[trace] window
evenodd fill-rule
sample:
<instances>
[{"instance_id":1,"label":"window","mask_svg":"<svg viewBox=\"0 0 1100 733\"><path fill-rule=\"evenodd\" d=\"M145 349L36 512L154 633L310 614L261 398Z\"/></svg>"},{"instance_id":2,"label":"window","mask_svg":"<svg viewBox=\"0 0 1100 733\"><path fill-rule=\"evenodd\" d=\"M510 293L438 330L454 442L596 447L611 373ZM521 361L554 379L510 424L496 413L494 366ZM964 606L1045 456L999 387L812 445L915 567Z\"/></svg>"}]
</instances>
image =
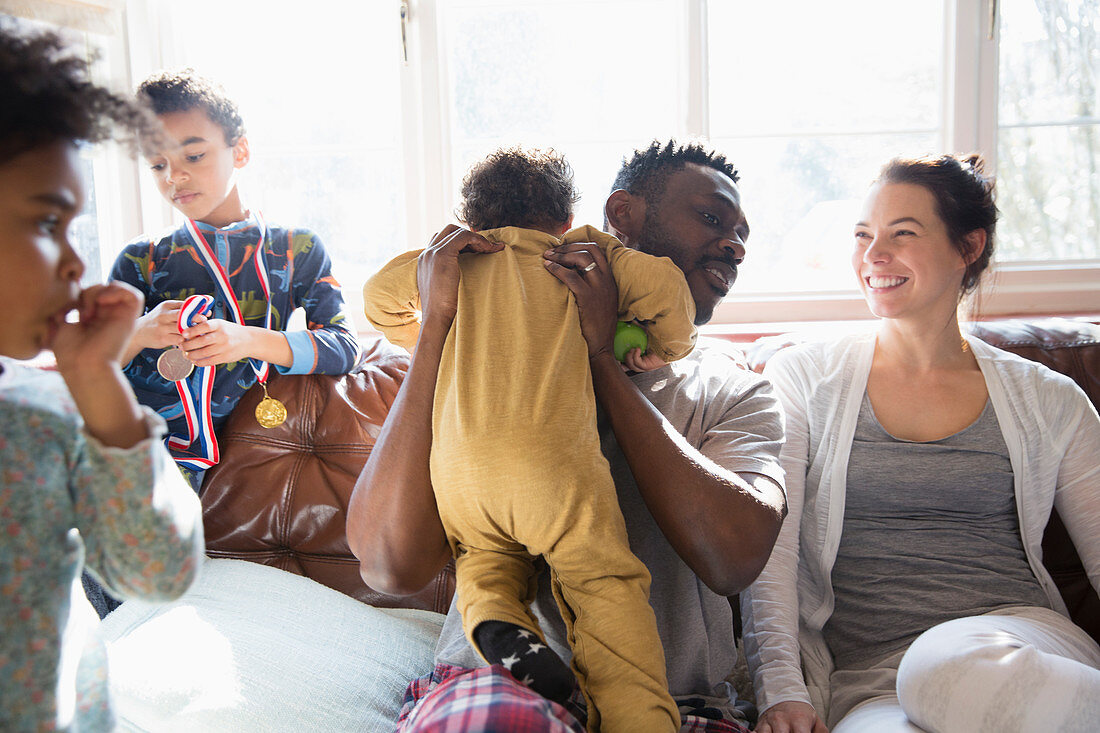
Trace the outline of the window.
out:
<instances>
[{"instance_id":1,"label":"window","mask_svg":"<svg viewBox=\"0 0 1100 733\"><path fill-rule=\"evenodd\" d=\"M852 224L868 183L892 155L979 149L997 169L1002 220L996 294L982 301L983 313L1100 312L1100 174L1097 169L1100 122L1100 0L999 0L995 17L987 0L950 0L915 3L716 0L331 0L240 3L194 0L185 6L154 0L127 0L125 32L106 61L129 58L128 87L161 66L191 65L222 82L242 106L254 153L242 183L246 198L270 219L315 228L330 249L354 312L364 278L395 253L426 244L431 234L453 219L461 177L470 164L501 144L552 145L571 159L582 195L576 221L601 224L603 201L623 155L654 138L707 137L742 170L744 203L753 229L742 277L715 320L727 323L863 317L866 313L848 268ZM170 224L173 215L138 165L121 163L96 167L100 246L105 267L126 239Z\"/></svg>"},{"instance_id":2,"label":"window","mask_svg":"<svg viewBox=\"0 0 1100 733\"><path fill-rule=\"evenodd\" d=\"M997 150L1002 218L1001 261L1062 261L1100 258L1100 42L1100 0L1036 2L1032 0L1000 0L1001 28Z\"/></svg>"}]
</instances>

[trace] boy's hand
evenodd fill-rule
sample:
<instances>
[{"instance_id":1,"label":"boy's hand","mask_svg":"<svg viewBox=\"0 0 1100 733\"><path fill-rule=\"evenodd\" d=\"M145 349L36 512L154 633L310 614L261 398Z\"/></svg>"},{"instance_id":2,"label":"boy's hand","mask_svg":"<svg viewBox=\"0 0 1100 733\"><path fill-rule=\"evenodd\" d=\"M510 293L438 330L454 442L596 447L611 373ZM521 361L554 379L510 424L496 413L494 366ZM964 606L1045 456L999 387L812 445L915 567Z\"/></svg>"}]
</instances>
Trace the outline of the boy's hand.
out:
<instances>
[{"instance_id":1,"label":"boy's hand","mask_svg":"<svg viewBox=\"0 0 1100 733\"><path fill-rule=\"evenodd\" d=\"M429 246L419 255L417 271L418 289L421 300L422 319L425 323L430 319L439 319L440 324L449 328L457 311L457 297L460 272L457 255L468 252L483 253L498 252L504 248L504 244L491 242L479 234L455 225L449 225L434 236Z\"/></svg>"},{"instance_id":2,"label":"boy's hand","mask_svg":"<svg viewBox=\"0 0 1100 733\"><path fill-rule=\"evenodd\" d=\"M214 366L243 360L250 357L258 357L255 345L254 331L265 331L230 321L219 319L209 319L185 329L182 334L180 347L191 361L198 367Z\"/></svg>"},{"instance_id":3,"label":"boy's hand","mask_svg":"<svg viewBox=\"0 0 1100 733\"><path fill-rule=\"evenodd\" d=\"M94 285L81 292L78 299L79 323L62 323L52 344L59 372L65 377L78 372L96 372L103 367L118 368L124 349L135 329L135 323L143 308L143 297L136 289L124 283L115 282L105 285Z\"/></svg>"},{"instance_id":4,"label":"boy's hand","mask_svg":"<svg viewBox=\"0 0 1100 733\"><path fill-rule=\"evenodd\" d=\"M138 319L137 326L132 342L137 348L135 352L145 348L156 348L160 349L179 345L183 342L178 327L179 312L184 301L174 300L167 300L160 303L150 311Z\"/></svg>"},{"instance_id":5,"label":"boy's hand","mask_svg":"<svg viewBox=\"0 0 1100 733\"><path fill-rule=\"evenodd\" d=\"M582 334L587 342L590 359L605 353L613 355L613 342L618 319L618 290L602 248L594 243L574 243L556 247L544 253L544 264L549 272L565 284L573 294L578 305Z\"/></svg>"}]
</instances>

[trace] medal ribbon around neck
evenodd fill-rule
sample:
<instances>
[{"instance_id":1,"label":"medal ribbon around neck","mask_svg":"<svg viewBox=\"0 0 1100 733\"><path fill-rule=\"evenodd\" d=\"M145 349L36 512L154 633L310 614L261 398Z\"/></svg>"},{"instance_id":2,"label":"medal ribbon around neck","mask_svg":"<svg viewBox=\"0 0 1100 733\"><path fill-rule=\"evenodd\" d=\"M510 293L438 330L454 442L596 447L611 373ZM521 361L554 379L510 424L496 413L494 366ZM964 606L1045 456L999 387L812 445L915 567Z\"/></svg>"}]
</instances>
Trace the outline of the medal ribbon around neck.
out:
<instances>
[{"instance_id":1,"label":"medal ribbon around neck","mask_svg":"<svg viewBox=\"0 0 1100 733\"><path fill-rule=\"evenodd\" d=\"M221 295L232 318L239 325L246 325L243 315L228 275L193 220L187 219L186 226L196 248L215 282L216 288ZM254 266L263 291L266 307L264 329L271 329L271 309L270 287L264 254L264 248L266 240L266 227L261 216L257 213L255 217L259 231L259 237L253 257ZM261 360L249 358L249 362L260 384L265 384L269 374L269 364Z\"/></svg>"},{"instance_id":2,"label":"medal ribbon around neck","mask_svg":"<svg viewBox=\"0 0 1100 733\"><path fill-rule=\"evenodd\" d=\"M216 367L201 367L192 378L176 382L188 426L188 435L186 439L179 436L169 436L166 445L176 453L176 463L198 470L206 470L220 461L220 454L212 423L213 417L210 405ZM193 220L188 219L185 226L214 281L217 289L225 302L230 315L237 324L246 325L245 321L227 274ZM257 213L256 218L260 236L252 259L265 297L266 309L264 327L270 329L271 319L270 286L264 254L266 228L261 217ZM187 299L181 309L178 324L180 331L195 324L195 316L208 314L212 309L214 298L208 295L196 295ZM266 381L269 375L269 364L261 360L249 358L249 363L266 394ZM192 379L197 390L192 390Z\"/></svg>"},{"instance_id":3,"label":"medal ribbon around neck","mask_svg":"<svg viewBox=\"0 0 1100 733\"><path fill-rule=\"evenodd\" d=\"M192 379L184 378L174 383L180 397L188 430L187 437L170 434L165 441L177 463L194 470L203 471L218 463L220 456L212 422L210 403L214 380L215 366L199 367ZM177 325L181 333L185 328L195 325L199 316L208 314L212 309L214 300L210 295L196 295L188 298L181 307Z\"/></svg>"}]
</instances>

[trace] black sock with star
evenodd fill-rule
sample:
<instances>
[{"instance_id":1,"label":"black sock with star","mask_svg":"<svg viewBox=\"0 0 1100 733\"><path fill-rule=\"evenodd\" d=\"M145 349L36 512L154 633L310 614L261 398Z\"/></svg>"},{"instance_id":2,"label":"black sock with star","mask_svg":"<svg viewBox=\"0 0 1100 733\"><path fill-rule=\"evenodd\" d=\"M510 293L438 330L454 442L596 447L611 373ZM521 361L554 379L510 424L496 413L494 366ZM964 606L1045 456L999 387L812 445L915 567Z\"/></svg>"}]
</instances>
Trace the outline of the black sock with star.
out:
<instances>
[{"instance_id":1,"label":"black sock with star","mask_svg":"<svg viewBox=\"0 0 1100 733\"><path fill-rule=\"evenodd\" d=\"M482 654L490 664L498 664L506 668L516 679L547 699L560 703L568 699L575 685L575 679L571 670L551 648L541 642L535 633L512 623L500 621L486 621L479 624L474 631L474 637Z\"/></svg>"}]
</instances>

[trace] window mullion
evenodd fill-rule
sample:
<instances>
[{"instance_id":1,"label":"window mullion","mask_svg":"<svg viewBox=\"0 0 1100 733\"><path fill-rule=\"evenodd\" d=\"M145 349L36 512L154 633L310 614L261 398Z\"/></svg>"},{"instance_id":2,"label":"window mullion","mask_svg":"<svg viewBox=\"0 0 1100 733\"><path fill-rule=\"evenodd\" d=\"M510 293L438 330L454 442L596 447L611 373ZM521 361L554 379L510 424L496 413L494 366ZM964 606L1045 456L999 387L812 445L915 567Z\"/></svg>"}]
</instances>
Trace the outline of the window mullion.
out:
<instances>
[{"instance_id":1,"label":"window mullion","mask_svg":"<svg viewBox=\"0 0 1100 733\"><path fill-rule=\"evenodd\" d=\"M952 151L980 151L991 168L995 166L996 158L997 50L996 32L990 39L989 26L989 4L993 0L945 0L945 7L944 120L944 149Z\"/></svg>"},{"instance_id":2,"label":"window mullion","mask_svg":"<svg viewBox=\"0 0 1100 733\"><path fill-rule=\"evenodd\" d=\"M447 183L451 180L451 154L447 120L448 85L439 4L434 0L409 0L406 28L408 61L402 67L402 144L405 167L404 187L406 200L406 234L410 248L425 247L432 233L439 230L448 219L446 212Z\"/></svg>"},{"instance_id":3,"label":"window mullion","mask_svg":"<svg viewBox=\"0 0 1100 733\"><path fill-rule=\"evenodd\" d=\"M686 24L683 35L685 42L684 52L686 57L683 62L686 75L682 83L686 93L686 131L689 136L708 138L710 133L709 118L709 68L707 0L685 0L686 6L684 13Z\"/></svg>"}]
</instances>

